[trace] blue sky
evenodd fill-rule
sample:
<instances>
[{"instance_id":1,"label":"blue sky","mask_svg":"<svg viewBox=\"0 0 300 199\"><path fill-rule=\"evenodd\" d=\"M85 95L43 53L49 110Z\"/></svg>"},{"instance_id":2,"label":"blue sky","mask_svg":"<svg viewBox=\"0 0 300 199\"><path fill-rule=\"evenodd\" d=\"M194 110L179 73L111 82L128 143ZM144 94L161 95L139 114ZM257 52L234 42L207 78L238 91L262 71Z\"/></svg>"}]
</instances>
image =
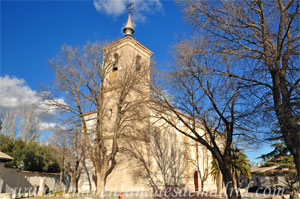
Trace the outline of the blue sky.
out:
<instances>
[{"instance_id":1,"label":"blue sky","mask_svg":"<svg viewBox=\"0 0 300 199\"><path fill-rule=\"evenodd\" d=\"M47 65L47 61L59 52L60 48L63 44L76 45L80 46L84 44L88 41L112 41L120 38L124 35L121 31L127 20L127 13L126 8L127 0L121 1L97 0L96 2L92 1L1 1L1 47L0 84L2 84L2 95L13 96L19 95L19 99L30 101L39 89L41 85L51 85L53 80L54 74ZM191 28L185 24L180 8L172 1L161 1L157 0L147 1L136 0L134 20L136 25L134 37L148 48L154 52L153 56L161 69L166 64L171 61L171 48L178 38L186 37L191 32ZM251 161L258 161L254 158L269 149L269 147L264 147L260 150L256 149L249 153ZM0 106L5 106L4 104L0 101ZM3 88L6 83L9 87Z\"/></svg>"},{"instance_id":2,"label":"blue sky","mask_svg":"<svg viewBox=\"0 0 300 199\"><path fill-rule=\"evenodd\" d=\"M20 1L1 1L1 75L12 75L20 78L24 78L31 88L36 90L39 84L47 83L51 83L53 75L47 65L47 61L54 55L59 52L60 48L63 44L78 45L82 45L89 41L112 41L121 38L123 34L121 30L127 19L126 9L120 16L111 15L107 14L103 11L97 11L92 1ZM144 21L138 20L136 23L136 30L134 37L154 52L154 57L159 64L164 64L169 60L170 56L168 52L175 41L176 35L181 35L190 31L185 24L178 7L171 1L163 1L161 9L152 13L146 12Z\"/></svg>"}]
</instances>

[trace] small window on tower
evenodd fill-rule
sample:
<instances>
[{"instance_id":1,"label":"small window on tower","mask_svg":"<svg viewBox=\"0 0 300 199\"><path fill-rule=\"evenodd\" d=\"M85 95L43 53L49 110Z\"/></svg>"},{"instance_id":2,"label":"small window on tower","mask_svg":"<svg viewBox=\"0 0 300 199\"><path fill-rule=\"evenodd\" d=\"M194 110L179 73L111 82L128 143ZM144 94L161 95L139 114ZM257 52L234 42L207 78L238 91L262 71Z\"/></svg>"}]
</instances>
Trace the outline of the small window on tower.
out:
<instances>
[{"instance_id":1,"label":"small window on tower","mask_svg":"<svg viewBox=\"0 0 300 199\"><path fill-rule=\"evenodd\" d=\"M112 110L111 108L108 112L108 117L111 118L112 114Z\"/></svg>"},{"instance_id":2,"label":"small window on tower","mask_svg":"<svg viewBox=\"0 0 300 199\"><path fill-rule=\"evenodd\" d=\"M115 53L114 56L114 61L113 68L113 72L118 70L118 60L119 58L117 53Z\"/></svg>"},{"instance_id":3,"label":"small window on tower","mask_svg":"<svg viewBox=\"0 0 300 199\"><path fill-rule=\"evenodd\" d=\"M141 57L138 55L137 54L136 61L136 71L140 71L141 69L141 62L140 64L141 60Z\"/></svg>"}]
</instances>

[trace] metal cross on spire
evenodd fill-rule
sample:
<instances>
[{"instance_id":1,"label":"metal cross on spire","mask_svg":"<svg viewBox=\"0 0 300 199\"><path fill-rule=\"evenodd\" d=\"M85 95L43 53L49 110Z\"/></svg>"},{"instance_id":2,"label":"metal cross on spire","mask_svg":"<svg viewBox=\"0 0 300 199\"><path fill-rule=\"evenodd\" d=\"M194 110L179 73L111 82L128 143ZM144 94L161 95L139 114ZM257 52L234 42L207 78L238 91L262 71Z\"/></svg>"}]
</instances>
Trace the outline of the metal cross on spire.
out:
<instances>
[{"instance_id":1,"label":"metal cross on spire","mask_svg":"<svg viewBox=\"0 0 300 199\"><path fill-rule=\"evenodd\" d=\"M131 13L133 9L132 7L133 3L129 3L128 8L128 13L129 11L127 23L126 24L124 28L123 29L124 34L125 32L125 36L132 36L133 32L134 34L134 30L131 20Z\"/></svg>"},{"instance_id":2,"label":"metal cross on spire","mask_svg":"<svg viewBox=\"0 0 300 199\"><path fill-rule=\"evenodd\" d=\"M133 9L133 7L132 7L134 3L132 2L130 2L128 6L128 12L131 13Z\"/></svg>"}]
</instances>

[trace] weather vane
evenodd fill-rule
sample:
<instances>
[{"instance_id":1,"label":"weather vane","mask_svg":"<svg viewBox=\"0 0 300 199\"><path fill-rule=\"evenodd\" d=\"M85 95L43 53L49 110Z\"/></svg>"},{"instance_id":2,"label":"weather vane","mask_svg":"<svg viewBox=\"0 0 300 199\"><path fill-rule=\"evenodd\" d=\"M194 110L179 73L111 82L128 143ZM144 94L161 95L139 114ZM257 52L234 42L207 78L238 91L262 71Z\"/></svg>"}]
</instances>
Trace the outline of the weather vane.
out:
<instances>
[{"instance_id":1,"label":"weather vane","mask_svg":"<svg viewBox=\"0 0 300 199\"><path fill-rule=\"evenodd\" d=\"M131 13L133 9L133 7L132 7L134 3L132 2L130 2L128 6L128 12Z\"/></svg>"}]
</instances>

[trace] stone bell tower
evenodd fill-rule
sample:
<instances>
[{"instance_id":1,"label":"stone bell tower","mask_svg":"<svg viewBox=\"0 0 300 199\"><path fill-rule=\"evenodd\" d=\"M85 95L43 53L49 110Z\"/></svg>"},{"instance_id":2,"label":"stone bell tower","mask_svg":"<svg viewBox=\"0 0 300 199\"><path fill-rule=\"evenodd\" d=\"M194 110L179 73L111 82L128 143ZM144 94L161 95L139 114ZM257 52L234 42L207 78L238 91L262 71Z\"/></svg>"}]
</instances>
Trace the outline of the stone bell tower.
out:
<instances>
[{"instance_id":1,"label":"stone bell tower","mask_svg":"<svg viewBox=\"0 0 300 199\"><path fill-rule=\"evenodd\" d=\"M125 75L131 73L133 77L135 75L139 75L139 74L144 76L144 81L150 85L150 57L154 53L134 38L133 37L134 30L131 19L131 14L132 8L130 8L126 25L123 29L124 37L105 46L102 49L104 53L104 57L108 57L107 59L111 62L111 66L109 70L105 80L106 84L113 90L118 87L118 81L122 79ZM150 89L149 92L150 95Z\"/></svg>"},{"instance_id":2,"label":"stone bell tower","mask_svg":"<svg viewBox=\"0 0 300 199\"><path fill-rule=\"evenodd\" d=\"M135 103L140 100L141 101L150 98L150 58L153 52L147 48L138 41L133 37L134 29L131 19L131 14L132 8L129 9L127 23L123 29L124 37L111 43L107 45L102 48L104 59L104 66L106 60L107 64L103 67L107 69L104 79L105 95L105 105L106 111L110 121L113 121L113 118L116 114L119 97L122 90L126 86L132 81L136 82L135 88L131 88L131 92L127 95L126 100ZM110 131L111 127L107 127L108 131Z\"/></svg>"},{"instance_id":3,"label":"stone bell tower","mask_svg":"<svg viewBox=\"0 0 300 199\"><path fill-rule=\"evenodd\" d=\"M103 127L104 131L108 134L113 131L113 127L120 109L120 96L123 91L130 87L125 99L123 100L122 111L124 107L130 108L123 115L127 119L121 118L126 121L122 123L125 126L120 133L120 138L118 141L118 146L125 148L126 146L126 138L131 137L135 133L147 126L149 122L143 119L145 115L149 115L149 110L144 108L145 107L150 96L150 58L153 52L147 48L134 38L133 37L134 30L131 19L131 8L129 11L127 22L123 29L124 37L107 45L102 48L104 55L104 66L107 59L107 74L104 79L105 95L104 97L107 101L105 108L107 112L107 117L104 118ZM107 190L129 190L133 187L140 188L144 187L143 183L139 183L132 177L133 165L125 154L119 153L116 158L117 165L108 177L106 187ZM133 81L135 85L130 85Z\"/></svg>"}]
</instances>

